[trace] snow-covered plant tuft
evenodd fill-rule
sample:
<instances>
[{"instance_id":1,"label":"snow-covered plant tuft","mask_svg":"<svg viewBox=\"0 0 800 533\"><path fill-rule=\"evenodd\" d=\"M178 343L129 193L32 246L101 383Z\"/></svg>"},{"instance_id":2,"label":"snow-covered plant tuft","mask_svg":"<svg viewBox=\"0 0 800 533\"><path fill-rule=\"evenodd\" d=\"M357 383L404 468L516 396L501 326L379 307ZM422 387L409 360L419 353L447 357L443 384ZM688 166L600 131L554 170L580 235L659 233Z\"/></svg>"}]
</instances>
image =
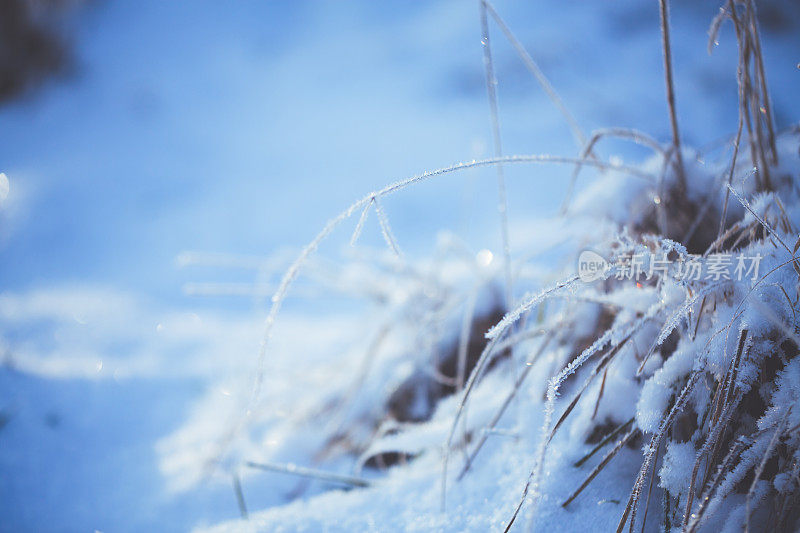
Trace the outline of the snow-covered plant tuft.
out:
<instances>
[{"instance_id":1,"label":"snow-covered plant tuft","mask_svg":"<svg viewBox=\"0 0 800 533\"><path fill-rule=\"evenodd\" d=\"M664 144L639 131L611 127L584 135L544 75L488 1L481 0L481 26L496 157L461 163L408 178L366 195L332 220L289 266L274 296L252 390L240 414L221 426L219 444L207 458L237 473L257 464L288 474L299 470L276 464L302 439L310 462L301 472L320 479L355 479L358 490L323 495L302 507L266 511L248 525L267 530L288 519L358 529L496 529L523 528L521 516L535 529L558 527L665 531L792 530L800 518L800 330L797 313L800 296L800 168L798 128L776 131L768 93L754 0L727 0L711 25L712 42L729 19L739 46L739 127L719 161L681 144L677 120L666 0L660 0L662 40L672 139ZM359 364L345 372L350 379L327 382L309 393L291 416L278 420L265 412L265 378L271 338L284 299L303 268L315 269L313 254L335 229L357 215L351 240L354 246L369 223L372 209L389 252L385 255L355 259L325 281L339 290L365 297L376 304L357 351ZM503 253L474 252L454 238L442 239L436 260L419 261L402 254L382 202L389 196L425 180L475 167L497 168ZM564 115L581 146L577 157L502 154L488 25L493 20ZM541 231L557 234L562 267L538 267L532 258L542 249L509 250L503 165L533 163L532 178L547 179L547 164L573 165L572 185L559 219L541 222ZM646 146L653 154L640 164L626 165L602 159L598 146L611 136ZM599 278L588 282L576 271L577 258L587 246L607 263ZM578 191L575 181L582 170L593 172L591 184ZM374 498L395 499L391 512L374 508Z\"/></svg>"}]
</instances>

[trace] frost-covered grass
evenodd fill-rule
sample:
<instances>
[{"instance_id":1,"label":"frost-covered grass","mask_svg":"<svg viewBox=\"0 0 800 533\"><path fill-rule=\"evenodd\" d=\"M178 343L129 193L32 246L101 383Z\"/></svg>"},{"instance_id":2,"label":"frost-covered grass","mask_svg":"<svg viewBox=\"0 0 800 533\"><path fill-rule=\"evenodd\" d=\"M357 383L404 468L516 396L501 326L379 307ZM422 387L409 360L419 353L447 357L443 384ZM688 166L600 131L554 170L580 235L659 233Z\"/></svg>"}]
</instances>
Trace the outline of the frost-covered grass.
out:
<instances>
[{"instance_id":1,"label":"frost-covered grass","mask_svg":"<svg viewBox=\"0 0 800 533\"><path fill-rule=\"evenodd\" d=\"M387 392L397 390L395 369L410 356L408 331L447 343L472 320L458 321L458 317L488 309L500 297L469 299L471 283L461 283L459 304L439 304L452 318L436 330L434 316L412 316L396 345L364 356L376 358L377 369L358 381L358 391L331 392L335 399L363 394L364 412L354 419L330 415L343 407L322 394L318 403L329 408L311 416L318 420L336 419L334 426L316 426L302 441L320 442L323 454L357 453L362 466L378 455L407 458L382 476L380 463L354 471L373 479L371 488L332 493L253 515L249 521L222 526L220 530L387 529L468 529L501 528L507 524L524 489L528 492L525 520L543 528L557 524L574 529L612 530L623 516L656 531L663 524L691 529L702 519L704 528L737 530L749 514L757 531L769 520L785 526L796 518L797 419L791 410L798 398L796 308L798 276L784 243L796 238L800 212L790 209L799 200L793 184L798 172L798 134L789 131L778 139L779 166L772 167L782 186L744 206L730 206L729 215L736 220L718 249L762 256L761 277L739 281L697 282L669 276L633 281L613 278L591 284L574 282L573 263L562 272L564 281L524 299L489 331L484 360L507 353L482 377L477 364L464 393L440 399L426 423L398 423L389 413ZM569 224L611 257L634 250L646 256L667 251L686 257L684 246L654 235L623 230L608 217L598 220L574 207ZM717 195L719 209L724 197L714 178L726 167L710 168L687 150L684 159L689 183L708 182L695 190ZM636 189L638 179L615 171L596 178L622 205L606 204L612 213L632 200L622 192ZM422 350L412 369L399 373L425 389L435 352ZM410 298L389 315L399 317L424 307L422 299ZM442 507L442 457L449 457L444 511ZM592 188L577 197L576 206L594 197ZM632 196L653 198L653 189L644 187ZM260 441L266 443L280 435L268 429ZM256 445L252 458L263 459L265 447ZM642 168L661 168L658 155ZM412 401L426 401L429 396L416 390ZM520 287L538 278L519 275ZM452 283L460 277L451 271L444 277ZM746 162L736 176L749 176ZM496 268L494 278L502 284L502 273ZM571 256L587 243L578 241ZM676 184L668 172L667 187ZM736 186L753 187L754 180Z\"/></svg>"},{"instance_id":2,"label":"frost-covered grass","mask_svg":"<svg viewBox=\"0 0 800 533\"><path fill-rule=\"evenodd\" d=\"M234 531L358 531L613 530L623 528L689 530L792 529L797 521L799 394L796 245L800 221L798 129L775 130L752 3L744 2L712 21L712 39L740 42L740 112L726 138L701 149L695 133L709 130L701 99L678 84L677 110L690 111L695 137L679 127L675 104L644 113L646 132L617 126L586 132L543 73L555 70L547 45L527 51L514 33L527 25L485 2L474 14L474 42L482 38L492 140L490 154L374 188L332 219L297 256L260 259L188 254L178 258L181 265L219 265L256 272L257 284L198 283L187 286L189 294L274 296L266 314L248 321L206 313L164 313L113 291L47 290L1 294L0 467L11 475L0 483L14 525L44 525L66 516L66 529L88 524L106 531L121 527ZM494 81L509 69L496 58L504 48L530 74L565 124L531 124L532 129L562 128L576 139L576 152L519 154L509 132ZM434 252L421 258L403 225L432 230L438 215L397 208L402 197L432 186L431 205L444 208L483 171L498 183L498 192L481 205L501 204L496 223L475 233L497 233L499 245L473 247L474 235L440 234ZM666 253L672 262L710 261L713 254L729 252L761 257L759 277L740 280L692 280L676 271L622 280L613 269L589 284L577 276L576 260L586 247L611 261L636 252L647 266ZM548 31L590 27L605 39L595 52L604 57L615 34L596 15L614 7L585 6L581 17L565 9L536 14L555 21ZM592 90L618 93L629 107L653 108L664 92L642 91L642 80L614 79ZM567 175L561 215L547 218L531 207ZM672 37L674 68L701 69L683 39ZM645 158L605 157L608 145L638 145ZM629 36L637 63L646 34L659 35L656 25ZM348 243L343 263L325 257L337 235ZM319 214L311 195L304 191L300 226ZM303 314L283 303L294 295L304 297ZM592 97L584 97L569 108L590 110ZM519 193L520 177L534 198ZM267 320L262 340L254 331ZM288 238L300 230L280 227Z\"/></svg>"},{"instance_id":3,"label":"frost-covered grass","mask_svg":"<svg viewBox=\"0 0 800 533\"><path fill-rule=\"evenodd\" d=\"M753 2L726 3L712 24L711 41L729 19L739 44L739 127L726 148L706 153L682 146L675 108L666 2L660 2L671 141L665 144L634 130L606 129L585 136L534 63L490 4L481 2L482 32L495 157L423 173L368 194L330 221L289 268L273 298L261 351L242 413L218 425L219 443L205 460L237 478L257 467L351 487L252 514L245 520L221 525L214 531L504 529L634 530L791 530L799 517L800 414L793 409L799 397L797 304L800 269L795 261L800 223L798 131L775 131ZM320 383L280 425L263 412L271 337L285 295L322 242L349 219L354 219L354 245L373 211L389 252L379 261L354 260L343 269L342 278L384 290L363 334L370 339L351 380ZM428 261L405 259L380 201L413 185L478 166L497 168L503 253L469 252L451 238L441 242L439 257ZM582 146L580 157L503 155L488 22L493 19L564 113ZM527 231L556 233L556 239L521 249L510 248L504 166L535 163L532 176L547 176L547 164L567 164L593 172L593 182L565 201L563 216ZM759 270L751 276L694 279L684 268L691 262L713 263L723 253L759 258ZM633 166L601 159L596 147L604 137L619 137L650 148L652 156ZM584 282L574 270L578 254L587 245L613 264L597 282ZM643 275L623 277L619 261L634 254L642 260ZM309 465L283 464L280 456L299 445L306 447ZM671 269L648 271L661 257L670 259Z\"/></svg>"}]
</instances>

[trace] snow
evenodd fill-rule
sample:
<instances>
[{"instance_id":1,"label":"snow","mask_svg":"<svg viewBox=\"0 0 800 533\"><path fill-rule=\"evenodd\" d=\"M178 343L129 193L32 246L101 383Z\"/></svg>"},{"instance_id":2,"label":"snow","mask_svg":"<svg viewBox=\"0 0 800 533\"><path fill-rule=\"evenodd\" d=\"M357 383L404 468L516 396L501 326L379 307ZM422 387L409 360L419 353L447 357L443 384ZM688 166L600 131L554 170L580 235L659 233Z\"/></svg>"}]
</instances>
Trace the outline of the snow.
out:
<instances>
[{"instance_id":1,"label":"snow","mask_svg":"<svg viewBox=\"0 0 800 533\"><path fill-rule=\"evenodd\" d=\"M779 347L772 334L794 339L797 325L790 300L797 295L787 250L767 242L748 244L747 250L763 254L766 282L617 284L611 278L587 287L575 277L575 258L587 247L602 253L688 251L672 240L638 233L660 201L658 183L668 138L655 12L633 2L573 7L553 0L532 6L498 3L496 7L584 126L636 126L658 138L601 140L596 152L608 164L585 162L566 218L556 216L576 160L571 131L491 23L505 154L516 303L503 319L480 332L499 344L512 338L517 343L475 382L456 425L461 393L431 403L425 383L436 383L436 357L470 337L468 316L485 316L502 299L503 251L496 216L476 6L445 0L425 7L243 4L234 10L200 2L189 19L181 7L158 3L101 4L79 25L78 48L86 69L76 78L0 111L0 503L6 528L15 529L198 530L201 531L502 531L531 480L516 528L614 530L642 465L641 442L664 433L675 397L686 391L685 404L699 415L709 410L712 379L721 379L735 366L738 334L749 330L734 383L744 395L759 379L760 364ZM676 6L673 11L678 102L685 144L699 144L736 128L735 49L729 26L720 36L722 44L711 59L699 53L713 8ZM780 137L776 192L754 196L747 155L740 155L728 217L744 225L769 225L776 244L793 245L799 224L798 193L785 176L797 176L800 161L796 134ZM710 502L708 528L742 524L744 497L732 491L751 466L760 463L777 428L800 424L800 410L786 410L800 400L798 359L790 361L776 374L766 413L752 423L764 433L744 449L741 462ZM794 119L795 34L764 30L777 117ZM684 149L690 199L716 207L721 198L728 152ZM683 442L668 440L658 463L653 502L661 503L659 487L684 496L688 473L702 444L702 430ZM625 446L566 509L562 504L600 461L607 447L579 468L573 465L593 449L589 437L633 419L637 445ZM351 490L320 480L256 470L247 461L297 465L366 478L371 487ZM410 412L430 419L416 424L386 420L386 402L393 392L414 378ZM751 505L792 490L794 478L781 473L756 485ZM369 465L381 453L402 452L409 462L383 470ZM554 425L584 383L589 383L564 425L551 435ZM250 520L240 520L232 483L240 480ZM460 481L465 455L483 434L487 441ZM523 372L530 370L501 417L504 401ZM442 457L450 461L442 510ZM205 286L215 298L186 299ZM680 332L677 348L664 346L674 329ZM652 501L646 530L657 530Z\"/></svg>"},{"instance_id":2,"label":"snow","mask_svg":"<svg viewBox=\"0 0 800 533\"><path fill-rule=\"evenodd\" d=\"M673 493L680 494L686 491L690 481L690 477L694 464L696 456L696 452L694 445L691 441L681 442L669 441L666 447L666 451L661 469L659 471L659 485Z\"/></svg>"}]
</instances>

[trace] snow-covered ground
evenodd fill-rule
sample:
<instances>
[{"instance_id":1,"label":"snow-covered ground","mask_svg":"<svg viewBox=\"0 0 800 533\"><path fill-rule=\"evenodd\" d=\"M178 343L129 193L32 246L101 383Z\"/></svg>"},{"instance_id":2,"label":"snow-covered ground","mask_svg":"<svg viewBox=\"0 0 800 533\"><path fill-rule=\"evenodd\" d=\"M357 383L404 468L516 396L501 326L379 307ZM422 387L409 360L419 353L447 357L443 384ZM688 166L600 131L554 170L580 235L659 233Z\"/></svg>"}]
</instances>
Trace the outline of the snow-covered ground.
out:
<instances>
[{"instance_id":1,"label":"snow-covered ground","mask_svg":"<svg viewBox=\"0 0 800 533\"><path fill-rule=\"evenodd\" d=\"M8 176L9 192L0 209L0 530L190 530L236 519L239 515L231 474L239 474L249 512L273 508L244 527L375 529L482 529L502 526L516 502L529 462L500 461L513 438L487 441L487 461L476 463L474 475L491 480L480 493L453 486L448 515L438 512L439 487L428 483L439 459L426 454L374 490L325 493L330 485L279 474L237 470L234 462L208 466L222 438L229 456L352 471L354 457L317 455L326 433L312 422L295 424L352 383L385 318L370 302L379 300L392 311L410 308L409 295L420 298L419 315L404 317L411 325L449 299L430 290L451 283L454 292L493 275L501 254L493 171L489 167L441 177L390 197L383 204L402 252L419 264L421 275L389 276L368 252L348 249L352 225L336 233L321 251L336 260L313 262L310 277L300 279L276 325L266 364L255 434L223 439L248 404L270 297L293 257L333 215L369 191L425 170L492 155L492 142L485 91L477 2L444 1L423 5L322 2L167 3L153 2L93 2L75 19L76 72L0 110L0 170ZM550 0L529 5L499 1L496 7L539 64L585 131L607 126L636 127L665 142L669 139L656 2L631 1L588 5ZM703 147L736 131L735 42L727 26L712 57L706 54L706 29L718 6L673 2L673 33L678 109L685 144ZM575 155L578 150L564 121L492 24L504 153ZM570 237L566 227L534 225L533 220L555 215L566 191L571 167L507 167L512 251L546 248L554 235ZM796 121L798 12L789 2L762 5L765 60L779 127ZM380 374L342 417L366 416L382 390L368 390L402 378L408 330L387 339ZM449 398L412 444L420 449L445 442L454 400ZM614 529L619 512L603 510L629 493L624 483L615 494L598 493L597 529ZM377 217L369 215L359 242L366 248L384 245ZM602 150L636 163L645 152L611 141ZM625 449L616 472L635 476L640 453ZM458 260L459 241L476 259L477 275ZM469 423L480 424L494 404L487 400L485 413L473 404ZM553 493L557 499L582 478L576 473ZM542 422L534 418L527 427L535 434ZM615 479L600 480L595 486L617 486ZM551 281L546 270L528 277ZM352 522L331 523L334 512ZM444 239L439 230L452 231L458 239ZM369 503L374 515L358 514Z\"/></svg>"}]
</instances>

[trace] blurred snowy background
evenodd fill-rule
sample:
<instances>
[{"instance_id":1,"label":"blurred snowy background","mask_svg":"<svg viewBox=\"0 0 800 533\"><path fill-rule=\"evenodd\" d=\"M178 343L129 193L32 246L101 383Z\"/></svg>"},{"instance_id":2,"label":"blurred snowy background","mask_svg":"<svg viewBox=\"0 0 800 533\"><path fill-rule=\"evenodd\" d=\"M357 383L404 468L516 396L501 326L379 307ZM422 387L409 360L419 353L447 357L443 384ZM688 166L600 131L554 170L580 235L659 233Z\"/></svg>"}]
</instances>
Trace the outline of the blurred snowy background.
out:
<instances>
[{"instance_id":1,"label":"blurred snowy background","mask_svg":"<svg viewBox=\"0 0 800 533\"><path fill-rule=\"evenodd\" d=\"M231 482L184 483L164 455L185 420L206 415L210 397L232 395L223 384L253 370L268 300L290 259L334 214L368 191L422 171L492 154L476 2L177 2L92 1L68 5L53 22L65 45L57 73L34 86L6 96L0 108L0 169L8 178L9 190L0 207L0 530L182 530L239 516ZM546 2L497 2L496 7L544 71L585 130L608 126L639 127L661 140L669 139L656 2ZM684 142L698 147L736 130L735 42L728 31L711 57L706 52L707 28L719 5L685 0L673 2L673 38L678 107ZM475 250L499 250L495 184L491 168L445 178L395 196L384 204L404 251L414 258L432 255L440 229L452 231ZM578 149L562 119L496 28L492 29L505 153L575 155ZM302 286L288 302L276 340L276 353L285 354L285 373L273 377L290 388L300 352L306 364L329 357L360 336L345 320L362 304ZM788 114L799 90L800 10L795 2L759 2L766 64L779 128L796 118ZM526 240L526 220L556 214L567 187L570 168L550 169L546 178L526 167L507 169L512 244ZM250 484L248 502L257 509L284 502L292 485L268 476ZM641 151L609 142L605 152L636 160ZM0 59L9 64L23 51L7 37ZM379 229L369 226L362 237L365 245L382 246ZM348 231L325 247L336 254L347 245ZM0 1L0 19L12 12L20 1Z\"/></svg>"}]
</instances>

